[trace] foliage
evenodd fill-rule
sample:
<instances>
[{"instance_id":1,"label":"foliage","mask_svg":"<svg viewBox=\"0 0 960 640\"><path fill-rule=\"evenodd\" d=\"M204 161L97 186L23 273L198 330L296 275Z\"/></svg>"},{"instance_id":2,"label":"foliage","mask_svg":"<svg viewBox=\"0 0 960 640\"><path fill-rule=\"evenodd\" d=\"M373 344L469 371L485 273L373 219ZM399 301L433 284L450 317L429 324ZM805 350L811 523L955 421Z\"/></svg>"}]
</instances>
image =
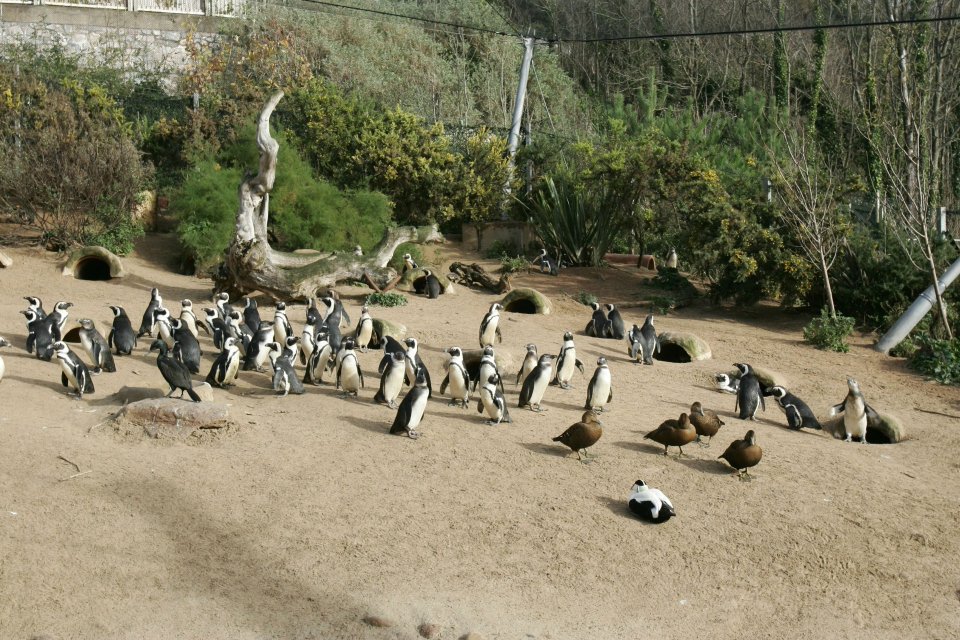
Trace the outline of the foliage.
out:
<instances>
[{"instance_id":1,"label":"foliage","mask_svg":"<svg viewBox=\"0 0 960 640\"><path fill-rule=\"evenodd\" d=\"M855 320L850 317L839 315L831 317L827 309L823 308L819 317L813 318L809 324L804 327L804 339L819 349L847 353L849 349L846 339L853 331Z\"/></svg>"},{"instance_id":2,"label":"foliage","mask_svg":"<svg viewBox=\"0 0 960 640\"><path fill-rule=\"evenodd\" d=\"M404 263L403 256L409 252L413 261L419 265L424 263L424 259L422 251L422 245L410 242L406 242L399 245L396 249L392 258L387 265L400 273L403 269Z\"/></svg>"},{"instance_id":3,"label":"foliage","mask_svg":"<svg viewBox=\"0 0 960 640\"><path fill-rule=\"evenodd\" d=\"M484 257L490 259L499 259L509 257L520 256L522 253L517 244L511 241L507 241L497 240L484 252Z\"/></svg>"},{"instance_id":4,"label":"foliage","mask_svg":"<svg viewBox=\"0 0 960 640\"><path fill-rule=\"evenodd\" d=\"M0 165L0 205L25 224L39 229L48 247L64 249L71 245L99 243L118 254L132 249L132 239L140 233L139 225L131 218L139 194L149 183L152 169L143 163L130 135L131 129L120 107L104 88L85 79L50 81L0 63L0 94L4 103L0 113L0 152L5 160Z\"/></svg>"},{"instance_id":5,"label":"foliage","mask_svg":"<svg viewBox=\"0 0 960 640\"><path fill-rule=\"evenodd\" d=\"M376 292L367 296L365 300L365 305L370 306L377 306L388 307L405 306L408 301L405 295L397 292Z\"/></svg>"},{"instance_id":6,"label":"foliage","mask_svg":"<svg viewBox=\"0 0 960 640\"><path fill-rule=\"evenodd\" d=\"M577 301L586 306L591 306L599 301L596 296L586 291L580 290L576 297Z\"/></svg>"},{"instance_id":7,"label":"foliage","mask_svg":"<svg viewBox=\"0 0 960 640\"><path fill-rule=\"evenodd\" d=\"M669 295L659 296L650 296L649 301L651 306L651 310L658 315L667 315L672 310L676 308L678 303L676 297Z\"/></svg>"},{"instance_id":8,"label":"foliage","mask_svg":"<svg viewBox=\"0 0 960 640\"><path fill-rule=\"evenodd\" d=\"M329 251L347 251L359 244L366 252L381 240L390 220L389 204L382 194L364 191L344 192L330 184L314 179L310 168L280 131L273 133L280 144L276 180L271 194L269 222L275 248L287 251L304 248ZM236 191L245 170L256 166L258 155L253 127L247 127L236 142L224 147L216 159L206 158L190 171L171 203L171 210L179 217L181 241L197 268L202 270L216 262L233 237L237 203Z\"/></svg>"},{"instance_id":9,"label":"foliage","mask_svg":"<svg viewBox=\"0 0 960 640\"><path fill-rule=\"evenodd\" d=\"M960 385L960 338L955 338L948 340L937 339L930 336L921 334L916 339L917 349L909 360L910 367L919 372L932 378L941 384Z\"/></svg>"},{"instance_id":10,"label":"foliage","mask_svg":"<svg viewBox=\"0 0 960 640\"><path fill-rule=\"evenodd\" d=\"M514 257L504 256L501 259L501 273L506 274L518 273L530 269L530 262L525 258L521 256Z\"/></svg>"},{"instance_id":11,"label":"foliage","mask_svg":"<svg viewBox=\"0 0 960 640\"><path fill-rule=\"evenodd\" d=\"M653 284L659 288L678 293L684 297L696 297L697 291L693 284L675 268L661 267L658 271L657 275L653 278Z\"/></svg>"}]
</instances>

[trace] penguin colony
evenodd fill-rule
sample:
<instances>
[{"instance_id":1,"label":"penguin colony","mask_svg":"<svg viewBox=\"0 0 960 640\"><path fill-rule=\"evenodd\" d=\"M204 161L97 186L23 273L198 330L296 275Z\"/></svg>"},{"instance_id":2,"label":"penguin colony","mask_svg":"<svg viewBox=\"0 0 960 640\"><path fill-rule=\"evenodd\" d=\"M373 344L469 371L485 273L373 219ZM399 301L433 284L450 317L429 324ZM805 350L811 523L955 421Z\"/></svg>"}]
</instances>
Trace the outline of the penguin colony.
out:
<instances>
[{"instance_id":1,"label":"penguin colony","mask_svg":"<svg viewBox=\"0 0 960 640\"><path fill-rule=\"evenodd\" d=\"M296 335L283 302L276 303L272 319L262 320L256 299L245 298L242 312L232 308L227 293L216 294L199 320L189 299L182 300L177 318L165 305L159 290L154 287L137 332L123 306L109 306L114 318L106 339L89 317L78 320L80 343L89 365L62 340L72 303L59 300L48 315L38 297L26 296L27 308L21 312L27 324L26 350L40 359L60 363L60 383L79 399L95 392L93 376L117 371L115 356L131 356L142 337L150 337L149 352L158 351L156 366L171 391L198 403L201 399L193 388L192 374L201 374L200 330L207 334L217 354L205 380L215 388L232 386L241 372L266 372L277 395L304 394L307 385L334 384L342 396L360 396L367 388L357 352L383 348L379 385L371 400L396 411L388 433L418 439L433 391L429 372L419 354L417 338L375 337L373 320L366 305L351 335L341 336L351 321L335 290L309 302L302 334ZM493 303L480 322L478 335L482 354L479 364L465 365L462 347L450 347L439 394L448 398L448 405L469 409L474 392L478 413L488 426L512 423L502 375L496 364L495 345L501 343L501 304ZM577 356L573 332L565 331L556 356L530 342L513 383L519 390L516 407L540 413L549 386L572 390L578 373L585 378L585 368ZM737 374L716 373L717 390L735 395L734 410L740 420L754 420L769 396L777 402L790 429L823 428L808 404L780 385L763 389L750 364L736 363ZM581 419L551 440L574 451L582 463L596 458L587 452L604 434L600 415L613 401L613 377L606 357L600 356L588 385ZM660 347L652 313L628 332L615 305L594 303L584 335L626 341L629 361L652 366ZM643 437L664 446L664 455L695 442L707 448L725 422L698 401L676 419L667 419ZM876 413L865 401L856 380L848 378L848 395L831 409L831 416L843 414L832 436L866 443L867 423ZM628 509L642 519L661 524L677 514L667 495L638 479L628 498ZM754 429L732 442L718 458L726 461L743 481L751 479L748 471L763 459ZM439 295L439 282L428 270L426 294L430 299ZM557 264L543 252L538 259L545 271L556 275ZM419 268L409 255L405 255L405 270ZM0 357L0 382L6 365ZM0 348L12 346L0 336Z\"/></svg>"}]
</instances>

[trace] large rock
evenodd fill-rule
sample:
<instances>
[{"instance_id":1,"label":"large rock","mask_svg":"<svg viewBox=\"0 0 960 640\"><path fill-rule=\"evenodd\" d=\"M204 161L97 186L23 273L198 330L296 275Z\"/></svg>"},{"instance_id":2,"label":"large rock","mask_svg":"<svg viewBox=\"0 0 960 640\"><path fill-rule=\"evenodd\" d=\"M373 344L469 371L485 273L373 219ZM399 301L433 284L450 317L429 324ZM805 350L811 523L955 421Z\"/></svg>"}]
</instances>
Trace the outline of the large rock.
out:
<instances>
[{"instance_id":1,"label":"large rock","mask_svg":"<svg viewBox=\"0 0 960 640\"><path fill-rule=\"evenodd\" d=\"M379 346L386 336L390 336L399 341L403 340L407 333L407 328L402 324L378 318L372 318L373 326L374 338L371 342L373 347Z\"/></svg>"},{"instance_id":2,"label":"large rock","mask_svg":"<svg viewBox=\"0 0 960 640\"><path fill-rule=\"evenodd\" d=\"M695 334L686 332L664 332L658 335L660 346L660 352L655 355L655 359L672 362L688 362L705 360L712 358L712 352L708 343Z\"/></svg>"},{"instance_id":3,"label":"large rock","mask_svg":"<svg viewBox=\"0 0 960 640\"><path fill-rule=\"evenodd\" d=\"M508 293L500 302L505 311L518 313L537 314L549 315L552 311L552 303L545 295L534 289L530 288L515 288Z\"/></svg>"},{"instance_id":4,"label":"large rock","mask_svg":"<svg viewBox=\"0 0 960 640\"><path fill-rule=\"evenodd\" d=\"M109 274L109 278L120 278L125 277L126 273L119 258L114 254L102 246L85 246L71 252L63 268L62 275L83 279L109 279L105 277L98 277L102 274ZM97 277L91 277L87 274L97 274Z\"/></svg>"},{"instance_id":5,"label":"large rock","mask_svg":"<svg viewBox=\"0 0 960 640\"><path fill-rule=\"evenodd\" d=\"M212 436L216 437L236 429L235 423L230 419L227 404L211 402L199 402L170 398L156 398L134 401L124 406L114 420L114 427L117 432L124 435L141 436L157 439L183 441L201 441Z\"/></svg>"}]
</instances>

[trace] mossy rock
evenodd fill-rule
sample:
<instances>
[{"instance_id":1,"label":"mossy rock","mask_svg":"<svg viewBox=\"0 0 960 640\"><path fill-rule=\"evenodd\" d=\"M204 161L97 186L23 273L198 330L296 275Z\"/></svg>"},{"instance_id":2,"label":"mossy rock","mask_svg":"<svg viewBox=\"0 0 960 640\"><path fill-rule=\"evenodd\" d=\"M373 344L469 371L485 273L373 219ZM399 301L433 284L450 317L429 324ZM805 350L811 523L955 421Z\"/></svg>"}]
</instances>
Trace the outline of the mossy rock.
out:
<instances>
[{"instance_id":1,"label":"mossy rock","mask_svg":"<svg viewBox=\"0 0 960 640\"><path fill-rule=\"evenodd\" d=\"M876 414L868 415L867 436L867 442L871 444L894 444L906 440L906 430L901 421L896 417L886 413L876 412ZM843 414L822 421L823 430L839 439L845 438L845 430L842 423Z\"/></svg>"},{"instance_id":2,"label":"mossy rock","mask_svg":"<svg viewBox=\"0 0 960 640\"><path fill-rule=\"evenodd\" d=\"M62 275L74 277L78 279L95 280L103 280L126 277L126 272L118 256L101 246L85 246L72 251L63 268Z\"/></svg>"},{"instance_id":3,"label":"mossy rock","mask_svg":"<svg viewBox=\"0 0 960 640\"><path fill-rule=\"evenodd\" d=\"M510 373L510 369L513 365L513 361L508 353L504 353L504 349L499 349L495 348L494 360L501 375L505 378L509 377ZM468 371L474 371L479 370L479 365L483 355L483 349L473 349L469 350L463 350L463 357L464 365Z\"/></svg>"},{"instance_id":4,"label":"mossy rock","mask_svg":"<svg viewBox=\"0 0 960 640\"><path fill-rule=\"evenodd\" d=\"M549 298L535 289L529 288L515 288L508 293L500 302L505 311L519 313L549 315L552 311L552 304Z\"/></svg>"},{"instance_id":5,"label":"mossy rock","mask_svg":"<svg viewBox=\"0 0 960 640\"><path fill-rule=\"evenodd\" d=\"M378 348L385 336L390 336L399 341L403 340L407 332L407 328L402 324L378 318L372 318L374 338L371 342L371 346L376 345Z\"/></svg>"},{"instance_id":6,"label":"mossy rock","mask_svg":"<svg viewBox=\"0 0 960 640\"><path fill-rule=\"evenodd\" d=\"M404 291L418 293L423 293L425 289L425 268L418 268L403 273L395 288ZM431 269L440 282L442 294L454 293L453 287L453 283L446 274L439 273Z\"/></svg>"},{"instance_id":7,"label":"mossy rock","mask_svg":"<svg viewBox=\"0 0 960 640\"><path fill-rule=\"evenodd\" d=\"M673 362L688 362L712 359L712 351L708 343L697 335L689 332L665 332L658 335L660 350L654 357L659 360Z\"/></svg>"}]
</instances>

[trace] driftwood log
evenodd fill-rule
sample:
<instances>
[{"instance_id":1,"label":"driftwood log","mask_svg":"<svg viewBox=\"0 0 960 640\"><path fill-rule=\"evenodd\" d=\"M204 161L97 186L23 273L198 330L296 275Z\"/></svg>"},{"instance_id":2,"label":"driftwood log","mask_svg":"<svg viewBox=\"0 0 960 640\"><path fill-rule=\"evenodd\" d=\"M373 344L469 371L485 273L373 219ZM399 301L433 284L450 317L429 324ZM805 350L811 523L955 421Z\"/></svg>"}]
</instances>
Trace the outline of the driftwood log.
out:
<instances>
[{"instance_id":1,"label":"driftwood log","mask_svg":"<svg viewBox=\"0 0 960 640\"><path fill-rule=\"evenodd\" d=\"M260 154L258 174L244 180L238 189L239 203L234 237L214 278L216 292L227 291L232 299L258 290L279 301L305 300L316 295L317 289L325 289L344 281L365 281L375 287L383 287L396 277L396 272L386 267L398 246L405 242L442 242L442 237L435 227L396 227L388 229L380 243L366 255L357 256L352 251L314 254L285 253L271 249L268 239L269 194L274 184L279 143L271 136L269 121L276 106L284 94L281 90L270 97L259 116L256 141Z\"/></svg>"},{"instance_id":2,"label":"driftwood log","mask_svg":"<svg viewBox=\"0 0 960 640\"><path fill-rule=\"evenodd\" d=\"M488 290L497 293L504 293L510 291L512 288L507 274L501 274L498 280L484 270L483 267L475 263L470 265L459 262L454 262L449 267L449 271L457 276L456 282L464 285Z\"/></svg>"}]
</instances>

